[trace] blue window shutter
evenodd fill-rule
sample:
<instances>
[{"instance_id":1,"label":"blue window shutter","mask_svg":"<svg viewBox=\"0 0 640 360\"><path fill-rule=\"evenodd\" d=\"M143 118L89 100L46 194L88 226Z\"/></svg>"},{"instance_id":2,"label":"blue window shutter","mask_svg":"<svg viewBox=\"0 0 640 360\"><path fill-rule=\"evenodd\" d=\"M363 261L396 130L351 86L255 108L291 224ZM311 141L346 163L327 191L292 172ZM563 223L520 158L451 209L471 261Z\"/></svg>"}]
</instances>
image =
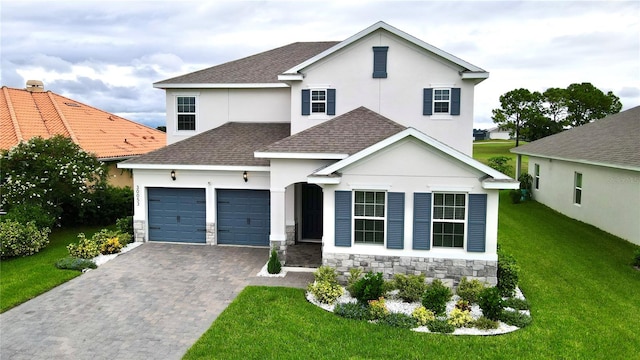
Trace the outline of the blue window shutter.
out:
<instances>
[{"instance_id":1,"label":"blue window shutter","mask_svg":"<svg viewBox=\"0 0 640 360\"><path fill-rule=\"evenodd\" d=\"M306 89L302 90L302 115L310 115L310 91L309 89Z\"/></svg>"},{"instance_id":2,"label":"blue window shutter","mask_svg":"<svg viewBox=\"0 0 640 360\"><path fill-rule=\"evenodd\" d=\"M423 90L423 115L432 115L432 111L433 105L432 107L433 89L431 88L426 88L424 89Z\"/></svg>"},{"instance_id":3,"label":"blue window shutter","mask_svg":"<svg viewBox=\"0 0 640 360\"><path fill-rule=\"evenodd\" d=\"M327 107L326 112L327 110L327 115L335 115L336 92L336 89L327 89Z\"/></svg>"},{"instance_id":4,"label":"blue window shutter","mask_svg":"<svg viewBox=\"0 0 640 360\"><path fill-rule=\"evenodd\" d=\"M487 204L487 194L469 194L468 207L468 222L467 245L467 251L472 252L485 252L486 238L486 226Z\"/></svg>"},{"instance_id":5,"label":"blue window shutter","mask_svg":"<svg viewBox=\"0 0 640 360\"><path fill-rule=\"evenodd\" d=\"M351 245L352 204L351 195L351 191L335 191L335 246L350 247Z\"/></svg>"},{"instance_id":6,"label":"blue window shutter","mask_svg":"<svg viewBox=\"0 0 640 360\"><path fill-rule=\"evenodd\" d=\"M453 115L460 115L460 101L461 89L459 88L452 88L451 91L451 110L450 114Z\"/></svg>"},{"instance_id":7,"label":"blue window shutter","mask_svg":"<svg viewBox=\"0 0 640 360\"><path fill-rule=\"evenodd\" d=\"M388 46L381 47L373 47L374 57L373 74L373 78L387 78L387 60Z\"/></svg>"},{"instance_id":8,"label":"blue window shutter","mask_svg":"<svg viewBox=\"0 0 640 360\"><path fill-rule=\"evenodd\" d=\"M397 192L389 192L387 195L387 202L388 206L387 213L387 249L404 249L404 218L405 194Z\"/></svg>"},{"instance_id":9,"label":"blue window shutter","mask_svg":"<svg viewBox=\"0 0 640 360\"><path fill-rule=\"evenodd\" d=\"M414 193L414 213L413 236L413 250L430 250L431 220L431 193Z\"/></svg>"}]
</instances>

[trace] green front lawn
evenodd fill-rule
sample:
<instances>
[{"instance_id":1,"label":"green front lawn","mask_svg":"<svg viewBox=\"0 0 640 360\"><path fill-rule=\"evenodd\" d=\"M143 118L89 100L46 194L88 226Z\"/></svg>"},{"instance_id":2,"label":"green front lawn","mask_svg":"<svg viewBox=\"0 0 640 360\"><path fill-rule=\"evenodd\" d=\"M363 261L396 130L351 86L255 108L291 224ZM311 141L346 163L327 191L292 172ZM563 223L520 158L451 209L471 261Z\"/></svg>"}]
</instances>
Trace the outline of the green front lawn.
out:
<instances>
[{"instance_id":1,"label":"green front lawn","mask_svg":"<svg viewBox=\"0 0 640 360\"><path fill-rule=\"evenodd\" d=\"M488 164L488 159L492 157L501 156L505 156L510 158L509 164L515 169L516 165L516 159L517 155L510 152L510 149L515 148L515 141L509 140L489 140L487 141L477 141L473 143L473 158L485 164ZM523 172L528 172L528 156L523 156L521 168ZM515 176L515 170L514 173L506 175ZM525 144L521 140L520 145Z\"/></svg>"},{"instance_id":2,"label":"green front lawn","mask_svg":"<svg viewBox=\"0 0 640 360\"><path fill-rule=\"evenodd\" d=\"M457 358L510 359L570 358L575 359L628 359L638 357L640 313L640 272L630 266L634 245L583 223L565 217L536 202L528 202L516 205L510 203L507 193L501 195L499 242L502 248L516 257L522 269L520 286L531 305L533 323L528 327L506 335L481 337L418 333L339 318L307 302L301 289L259 287L247 287L218 318L211 327L187 353L184 359L261 359L268 358L291 359L362 359L379 358L390 359Z\"/></svg>"},{"instance_id":3,"label":"green front lawn","mask_svg":"<svg viewBox=\"0 0 640 360\"><path fill-rule=\"evenodd\" d=\"M69 243L77 241L78 233L83 232L89 237L101 229L96 227L84 227L82 228L59 229L52 232L49 245L38 253L31 256L10 259L0 261L0 313L4 312L61 284L81 274L81 272L73 270L60 270L55 267L55 262L69 255L66 247Z\"/></svg>"}]
</instances>

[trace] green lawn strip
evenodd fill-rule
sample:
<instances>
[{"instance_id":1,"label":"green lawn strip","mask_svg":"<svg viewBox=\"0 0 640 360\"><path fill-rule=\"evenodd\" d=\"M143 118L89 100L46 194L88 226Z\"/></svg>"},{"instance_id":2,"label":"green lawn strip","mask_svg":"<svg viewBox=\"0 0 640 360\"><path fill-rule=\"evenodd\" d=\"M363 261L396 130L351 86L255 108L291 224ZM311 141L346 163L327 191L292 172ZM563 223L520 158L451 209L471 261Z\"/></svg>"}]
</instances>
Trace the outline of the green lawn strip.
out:
<instances>
[{"instance_id":1,"label":"green lawn strip","mask_svg":"<svg viewBox=\"0 0 640 360\"><path fill-rule=\"evenodd\" d=\"M84 232L88 237L102 228L99 227L78 227L80 228L58 229L50 233L50 242L48 246L38 253L31 256L8 259L0 261L0 313L8 310L61 284L81 274L81 272L73 270L60 270L55 267L55 262L69 255L66 247L69 243L77 241L77 233Z\"/></svg>"},{"instance_id":2,"label":"green lawn strip","mask_svg":"<svg viewBox=\"0 0 640 360\"><path fill-rule=\"evenodd\" d=\"M512 166L515 170L517 155L510 152L510 149L515 148L515 141L507 140L493 140L489 141L478 141L474 142L473 151L473 158L485 164L488 164L488 159L492 157L501 156L505 156L511 159L508 164ZM528 156L522 156L522 164L521 168L523 172L528 172ZM515 176L515 174L506 174L511 176ZM524 145L524 142L520 143Z\"/></svg>"},{"instance_id":3,"label":"green lawn strip","mask_svg":"<svg viewBox=\"0 0 640 360\"><path fill-rule=\"evenodd\" d=\"M497 336L458 336L419 333L340 318L306 302L303 289L247 287L186 354L185 359L279 358L284 359L368 359L375 358L396 359L441 358L512 359L566 358L579 359L615 359L636 357L640 334L634 330L640 321L637 303L640 298L640 273L630 266L633 245L593 227L570 219L534 202L512 205L506 193L501 193L501 200L499 241L503 249L515 256L522 269L520 285L531 306L533 324L513 333Z\"/></svg>"}]
</instances>

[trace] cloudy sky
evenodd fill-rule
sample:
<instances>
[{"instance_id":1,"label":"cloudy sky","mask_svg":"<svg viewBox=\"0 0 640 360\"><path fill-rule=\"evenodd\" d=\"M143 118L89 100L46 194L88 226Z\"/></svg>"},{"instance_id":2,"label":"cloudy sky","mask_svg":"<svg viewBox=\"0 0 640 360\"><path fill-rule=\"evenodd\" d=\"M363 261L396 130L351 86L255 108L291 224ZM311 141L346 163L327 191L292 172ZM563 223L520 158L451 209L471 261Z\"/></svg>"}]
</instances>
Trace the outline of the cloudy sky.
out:
<instances>
[{"instance_id":1,"label":"cloudy sky","mask_svg":"<svg viewBox=\"0 0 640 360\"><path fill-rule=\"evenodd\" d=\"M492 127L491 110L499 106L499 95L520 87L541 91L551 87L564 87L577 82L590 82L603 91L613 91L621 100L625 109L640 105L640 1L571 1L496 2L482 1L448 2L424 1L215 1L3 1L0 8L1 38L1 86L23 88L27 79L44 80L45 88L76 100L151 126L164 125L164 91L152 88L152 83L298 41L343 40L380 20L391 25L490 72L490 78L476 87L475 126L483 128Z\"/></svg>"}]
</instances>

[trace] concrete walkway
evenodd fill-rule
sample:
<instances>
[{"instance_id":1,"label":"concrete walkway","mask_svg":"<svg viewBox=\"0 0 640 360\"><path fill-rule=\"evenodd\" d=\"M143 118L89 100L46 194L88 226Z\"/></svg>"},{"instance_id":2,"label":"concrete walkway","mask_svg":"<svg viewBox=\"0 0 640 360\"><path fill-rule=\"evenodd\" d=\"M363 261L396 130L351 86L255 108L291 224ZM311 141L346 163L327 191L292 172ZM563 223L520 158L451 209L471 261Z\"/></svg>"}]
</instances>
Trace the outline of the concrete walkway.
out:
<instances>
[{"instance_id":1,"label":"concrete walkway","mask_svg":"<svg viewBox=\"0 0 640 360\"><path fill-rule=\"evenodd\" d=\"M0 356L2 360L23 359L180 359L191 345L209 328L211 324L244 287L250 284L298 287L305 287L313 278L312 273L289 273L283 278L259 278L255 276L268 259L268 249L147 243L46 293L0 315Z\"/></svg>"}]
</instances>

